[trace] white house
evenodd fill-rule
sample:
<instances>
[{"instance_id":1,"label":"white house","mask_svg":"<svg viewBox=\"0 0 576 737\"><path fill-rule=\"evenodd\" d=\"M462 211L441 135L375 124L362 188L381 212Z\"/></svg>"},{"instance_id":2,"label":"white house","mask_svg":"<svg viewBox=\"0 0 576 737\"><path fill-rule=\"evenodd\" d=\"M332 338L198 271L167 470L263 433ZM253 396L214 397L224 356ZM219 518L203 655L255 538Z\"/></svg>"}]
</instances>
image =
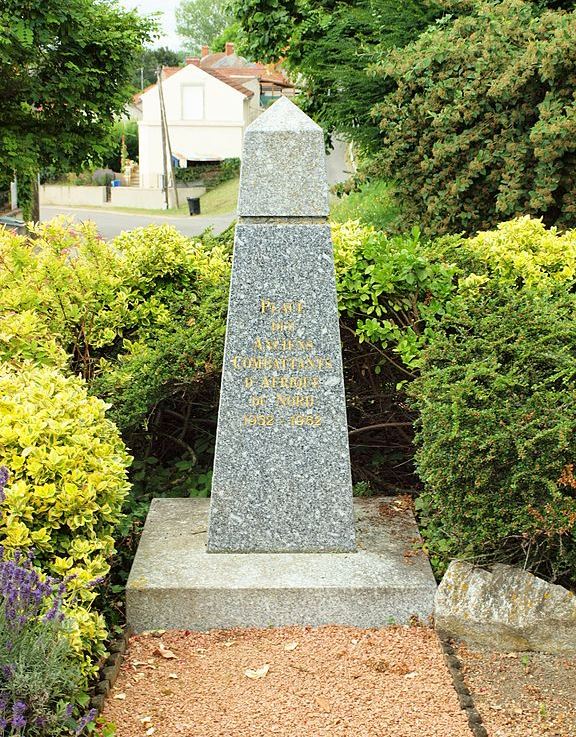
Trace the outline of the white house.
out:
<instances>
[{"instance_id":1,"label":"white house","mask_svg":"<svg viewBox=\"0 0 576 737\"><path fill-rule=\"evenodd\" d=\"M162 87L165 104L167 125L173 157L183 166L194 163L240 157L244 130L260 113L260 83L257 76L240 81L215 69L200 67L195 58L183 68L165 68ZM160 188L162 183L163 163L159 92L158 85L154 85L141 93L142 118L139 122L139 152L140 186L146 188Z\"/></svg>"}]
</instances>

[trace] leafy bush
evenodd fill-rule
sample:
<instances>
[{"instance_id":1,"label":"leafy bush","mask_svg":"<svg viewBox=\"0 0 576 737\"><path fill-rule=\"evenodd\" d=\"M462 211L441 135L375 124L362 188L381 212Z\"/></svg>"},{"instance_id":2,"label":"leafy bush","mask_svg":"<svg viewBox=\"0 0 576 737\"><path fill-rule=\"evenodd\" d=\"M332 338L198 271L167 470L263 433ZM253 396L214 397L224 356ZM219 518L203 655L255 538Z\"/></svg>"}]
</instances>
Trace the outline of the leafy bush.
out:
<instances>
[{"instance_id":1,"label":"leafy bush","mask_svg":"<svg viewBox=\"0 0 576 737\"><path fill-rule=\"evenodd\" d=\"M361 343L365 341L377 346L382 358L380 363L399 361L401 370L408 374L417 367L420 353L429 336L428 323L444 312L450 296L454 289L453 279L454 269L427 256L418 230L414 229L410 236L389 237L370 228L360 226L357 222L333 226L333 232L340 313L353 320L356 335Z\"/></svg>"},{"instance_id":2,"label":"leafy bush","mask_svg":"<svg viewBox=\"0 0 576 737\"><path fill-rule=\"evenodd\" d=\"M78 660L67 638L68 623L62 609L62 599L66 590L65 582L50 578L42 578L34 568L32 556L24 557L17 550L13 559L7 558L4 551L0 549L0 732L4 734L38 737L75 734L80 735L95 716L95 711L91 710L79 718L73 716L77 710L76 703L85 703L87 697L83 692L86 685Z\"/></svg>"},{"instance_id":3,"label":"leafy bush","mask_svg":"<svg viewBox=\"0 0 576 737\"><path fill-rule=\"evenodd\" d=\"M576 440L576 405L573 398L576 376L576 296L561 289L555 293L544 289L521 288L496 282L454 302L451 311L442 317L424 355L421 377L410 387L419 415L417 467L426 489L417 502L424 528L424 536L437 571L441 572L453 556L489 563L500 561L521 565L554 580L573 578L576 563L576 482L573 475L574 451Z\"/></svg>"},{"instance_id":4,"label":"leafy bush","mask_svg":"<svg viewBox=\"0 0 576 737\"><path fill-rule=\"evenodd\" d=\"M576 218L576 12L542 11L538 5L520 0L504 0L498 3L484 2L473 3L468 15L442 20L423 33L411 46L386 54L379 69L385 83L394 82L396 89L375 107L385 139L378 155L382 175L394 179L407 216L420 222L427 232L436 234L462 231L471 233L480 228L493 227L500 220L523 214L543 216L546 223L570 226Z\"/></svg>"},{"instance_id":5,"label":"leafy bush","mask_svg":"<svg viewBox=\"0 0 576 737\"><path fill-rule=\"evenodd\" d=\"M194 164L185 168L175 168L175 178L179 182L189 182L202 181L208 192L223 183L235 178L239 175L240 167L240 159L237 158L225 159L218 163Z\"/></svg>"},{"instance_id":6,"label":"leafy bush","mask_svg":"<svg viewBox=\"0 0 576 737\"><path fill-rule=\"evenodd\" d=\"M399 218L399 209L394 196L393 187L388 183L382 180L374 180L362 184L355 190L343 195L331 205L330 212L331 220L335 222L346 222L352 220L359 220L362 224L372 226L378 230L387 231L394 227Z\"/></svg>"},{"instance_id":7,"label":"leafy bush","mask_svg":"<svg viewBox=\"0 0 576 737\"><path fill-rule=\"evenodd\" d=\"M491 278L510 285L547 286L573 280L576 276L576 230L559 232L554 227L547 229L541 221L526 216L499 224L495 230L481 232L472 238L446 237L431 244L427 250L430 256L454 262L463 276L468 277L474 274L484 282Z\"/></svg>"},{"instance_id":8,"label":"leafy bush","mask_svg":"<svg viewBox=\"0 0 576 737\"><path fill-rule=\"evenodd\" d=\"M137 405L115 415L125 429L141 423L154 404L173 391L173 382L180 384L188 375L193 383L218 369L221 360L230 260L230 245L208 235L201 241L192 241L168 226L151 226L121 234L112 244L101 241L93 223L74 224L61 218L35 227L33 240L0 231L0 329L4 320L10 324L0 334L0 350L52 363L61 359L57 346L68 355L71 370L90 381L101 377L100 391L114 396L116 407L127 405L121 392L131 396ZM163 360L165 370L158 373L158 366ZM133 381L140 382L140 389L136 389Z\"/></svg>"},{"instance_id":9,"label":"leafy bush","mask_svg":"<svg viewBox=\"0 0 576 737\"><path fill-rule=\"evenodd\" d=\"M14 368L9 363L0 367L0 463L8 468L11 479L6 487L3 514L0 520L0 542L9 550L34 547L43 570L61 576L72 576L68 588L70 600L67 606L74 624L70 642L77 653L86 655L85 669L91 669L91 658L100 654L106 633L103 618L89 609L97 593L88 585L108 574L110 557L114 550L113 532L120 518L122 503L128 491L126 472L130 459L115 427L105 416L106 405L99 399L89 396L81 378L65 376L55 368L34 366L23 363Z\"/></svg>"},{"instance_id":10,"label":"leafy bush","mask_svg":"<svg viewBox=\"0 0 576 737\"><path fill-rule=\"evenodd\" d=\"M412 425L414 413L406 402L404 384L414 376L421 350L427 339L428 325L440 313L453 290L453 267L442 264L428 256L416 230L411 235L391 238L355 221L332 225L341 326L353 472L354 479L378 490L404 488L417 484L412 463Z\"/></svg>"}]
</instances>

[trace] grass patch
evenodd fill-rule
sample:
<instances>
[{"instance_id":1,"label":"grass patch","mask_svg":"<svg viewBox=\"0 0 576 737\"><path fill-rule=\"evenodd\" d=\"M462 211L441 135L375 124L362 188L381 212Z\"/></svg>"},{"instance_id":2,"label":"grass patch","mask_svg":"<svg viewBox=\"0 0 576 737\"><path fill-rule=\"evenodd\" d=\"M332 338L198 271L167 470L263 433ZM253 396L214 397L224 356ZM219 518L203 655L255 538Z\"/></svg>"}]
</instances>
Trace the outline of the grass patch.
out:
<instances>
[{"instance_id":1,"label":"grass patch","mask_svg":"<svg viewBox=\"0 0 576 737\"><path fill-rule=\"evenodd\" d=\"M359 190L332 201L330 213L330 220L337 222L344 222L348 220L358 220L364 224L373 226L379 230L391 230L397 225L400 215L400 210L395 200L393 187L389 182L382 180L375 180L362 185Z\"/></svg>"},{"instance_id":2,"label":"grass patch","mask_svg":"<svg viewBox=\"0 0 576 737\"><path fill-rule=\"evenodd\" d=\"M201 215L222 215L236 212L239 186L239 176L218 186L204 194L200 199Z\"/></svg>"}]
</instances>

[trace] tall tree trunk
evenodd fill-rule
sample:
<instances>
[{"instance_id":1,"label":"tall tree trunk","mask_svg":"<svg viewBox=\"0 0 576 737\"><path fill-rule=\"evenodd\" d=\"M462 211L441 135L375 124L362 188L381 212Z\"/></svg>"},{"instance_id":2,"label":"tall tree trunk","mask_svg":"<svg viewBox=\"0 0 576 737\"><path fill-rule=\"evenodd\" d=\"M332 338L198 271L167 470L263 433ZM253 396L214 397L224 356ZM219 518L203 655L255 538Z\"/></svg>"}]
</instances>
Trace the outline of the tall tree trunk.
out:
<instances>
[{"instance_id":1,"label":"tall tree trunk","mask_svg":"<svg viewBox=\"0 0 576 737\"><path fill-rule=\"evenodd\" d=\"M30 215L31 220L36 223L40 221L40 210L39 187L39 178L38 174L34 174L31 178L31 192Z\"/></svg>"}]
</instances>

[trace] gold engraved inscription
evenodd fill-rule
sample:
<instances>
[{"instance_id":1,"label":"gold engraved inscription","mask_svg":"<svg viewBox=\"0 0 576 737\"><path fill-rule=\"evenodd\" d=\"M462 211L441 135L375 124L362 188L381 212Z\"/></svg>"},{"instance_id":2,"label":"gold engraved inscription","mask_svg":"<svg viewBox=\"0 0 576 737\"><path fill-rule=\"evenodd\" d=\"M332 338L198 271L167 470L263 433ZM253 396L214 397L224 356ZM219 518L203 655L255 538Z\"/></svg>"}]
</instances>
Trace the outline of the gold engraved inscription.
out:
<instances>
[{"instance_id":1,"label":"gold engraved inscription","mask_svg":"<svg viewBox=\"0 0 576 737\"><path fill-rule=\"evenodd\" d=\"M314 406L314 397L311 395L302 395L276 394L276 404L279 406L301 408L310 408Z\"/></svg>"},{"instance_id":2,"label":"gold engraved inscription","mask_svg":"<svg viewBox=\"0 0 576 737\"><path fill-rule=\"evenodd\" d=\"M292 301L278 302L267 299L260 299L260 313L265 314L278 315L276 316L285 315L302 314L304 310L304 305L303 301Z\"/></svg>"},{"instance_id":3,"label":"gold engraved inscription","mask_svg":"<svg viewBox=\"0 0 576 737\"><path fill-rule=\"evenodd\" d=\"M272 370L284 371L309 369L320 370L331 370L333 366L331 359L318 356L292 357L286 358L284 357L272 358L268 356L240 356L236 355L229 359L234 369L239 370Z\"/></svg>"},{"instance_id":4,"label":"gold engraved inscription","mask_svg":"<svg viewBox=\"0 0 576 737\"><path fill-rule=\"evenodd\" d=\"M318 396L315 392L321 388L321 374L334 368L331 358L315 355L315 341L302 335L302 325L300 319L306 312L303 300L277 300L270 298L261 298L258 303L258 312L265 318L270 334L265 328L262 335L253 338L251 348L230 358L230 365L235 371L248 373L242 379L244 388L248 391L247 404L250 409L242 416L243 427L272 427L310 428L319 427L322 423L322 415L309 413L316 408ZM311 376L300 372L312 372Z\"/></svg>"},{"instance_id":5,"label":"gold engraved inscription","mask_svg":"<svg viewBox=\"0 0 576 737\"><path fill-rule=\"evenodd\" d=\"M278 338L270 339L257 337L254 341L254 348L259 351L270 352L308 351L313 350L314 344L312 340L306 339Z\"/></svg>"},{"instance_id":6,"label":"gold engraved inscription","mask_svg":"<svg viewBox=\"0 0 576 737\"><path fill-rule=\"evenodd\" d=\"M320 385L319 376L263 376L261 380L261 387L267 389L317 389Z\"/></svg>"}]
</instances>

